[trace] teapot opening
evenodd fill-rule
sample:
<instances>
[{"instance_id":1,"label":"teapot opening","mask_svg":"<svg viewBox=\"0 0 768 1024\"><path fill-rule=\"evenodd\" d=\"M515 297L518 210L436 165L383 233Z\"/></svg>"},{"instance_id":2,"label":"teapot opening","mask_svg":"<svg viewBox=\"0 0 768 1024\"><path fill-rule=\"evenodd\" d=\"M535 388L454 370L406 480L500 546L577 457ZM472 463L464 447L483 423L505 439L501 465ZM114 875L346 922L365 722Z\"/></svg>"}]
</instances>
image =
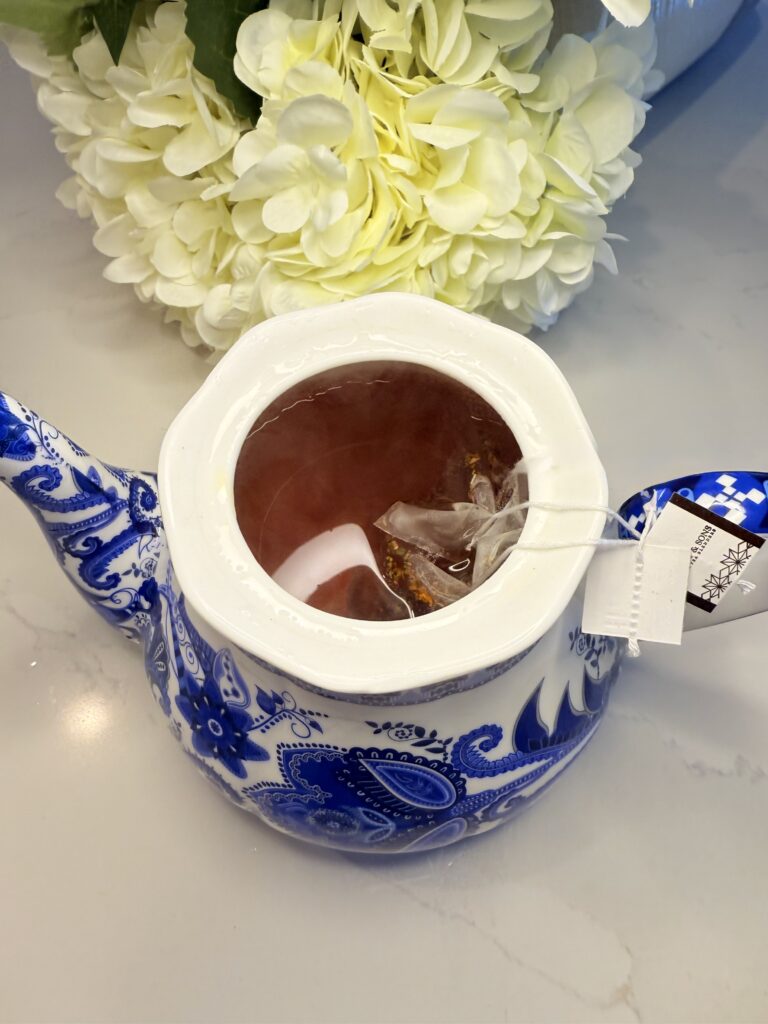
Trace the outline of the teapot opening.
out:
<instances>
[{"instance_id":1,"label":"teapot opening","mask_svg":"<svg viewBox=\"0 0 768 1024\"><path fill-rule=\"evenodd\" d=\"M524 653L557 621L580 583L605 523L606 479L589 430L574 395L551 359L534 343L502 327L421 297L389 293L278 316L253 328L226 355L170 427L161 450L159 484L166 536L175 575L191 610L235 646L271 668L334 695L402 693L485 670ZM238 512L235 479L244 444L260 413L304 381L334 369L375 362L423 367L436 372L438 381L459 382L490 406L507 426L524 459L531 502L519 546L492 577L454 604L413 619L375 621L328 614L292 596L259 563L247 541ZM560 515L546 509L546 502L597 508ZM386 504L374 513L379 518L388 512Z\"/></svg>"},{"instance_id":2,"label":"teapot opening","mask_svg":"<svg viewBox=\"0 0 768 1024\"><path fill-rule=\"evenodd\" d=\"M416 362L373 360L337 366L302 380L274 399L254 420L239 452L234 475L234 504L240 530L258 564L289 594L324 612L357 620L386 621L419 617L462 599L495 572L523 530L524 512L505 512L502 520L490 523L491 515L519 500L521 449L510 427L492 405L456 378Z\"/></svg>"}]
</instances>

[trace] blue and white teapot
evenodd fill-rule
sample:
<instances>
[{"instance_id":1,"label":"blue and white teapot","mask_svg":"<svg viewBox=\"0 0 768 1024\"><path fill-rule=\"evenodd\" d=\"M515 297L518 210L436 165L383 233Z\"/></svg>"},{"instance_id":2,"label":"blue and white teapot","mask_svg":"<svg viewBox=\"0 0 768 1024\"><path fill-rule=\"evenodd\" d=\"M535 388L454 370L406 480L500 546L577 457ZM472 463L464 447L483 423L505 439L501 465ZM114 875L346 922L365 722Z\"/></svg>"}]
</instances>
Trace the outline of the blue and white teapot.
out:
<instances>
[{"instance_id":1,"label":"blue and white teapot","mask_svg":"<svg viewBox=\"0 0 768 1024\"><path fill-rule=\"evenodd\" d=\"M0 477L34 512L68 577L103 617L142 646L152 691L181 746L202 772L236 804L295 837L346 850L387 853L428 850L493 828L517 814L552 783L594 736L619 667L625 642L581 632L582 579L606 524L607 481L588 427L566 380L541 349L518 334L427 299L390 294L277 318L252 329L222 361L173 423L162 446L159 475L119 469L96 460L28 408L0 392ZM292 385L324 370L365 360L401 360L430 366L461 381L488 401L511 427L525 458L531 502L520 547L489 580L458 603L414 620L374 623L331 616L290 597L257 564L238 527L233 498L233 472L244 438L259 413ZM767 475L729 474L727 500L752 530L768 531ZM722 474L685 479L688 497L716 500ZM545 507L567 502L581 509L565 514ZM677 488L672 483L659 492L662 504ZM643 503L638 497L630 510L639 522Z\"/></svg>"}]
</instances>

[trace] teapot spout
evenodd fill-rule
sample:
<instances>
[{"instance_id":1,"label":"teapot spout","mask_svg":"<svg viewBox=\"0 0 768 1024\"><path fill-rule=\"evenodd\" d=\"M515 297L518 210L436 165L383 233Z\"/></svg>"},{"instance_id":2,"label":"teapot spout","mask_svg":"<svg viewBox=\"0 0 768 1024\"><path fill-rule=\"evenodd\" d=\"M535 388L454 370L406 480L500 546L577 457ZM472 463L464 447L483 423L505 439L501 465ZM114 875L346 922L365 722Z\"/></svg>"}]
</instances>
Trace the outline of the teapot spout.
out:
<instances>
[{"instance_id":1,"label":"teapot spout","mask_svg":"<svg viewBox=\"0 0 768 1024\"><path fill-rule=\"evenodd\" d=\"M54 427L8 395L0 392L0 478L33 512L67 576L93 607L108 621L132 639L139 638L157 591L156 573L166 549L155 475L115 468L92 457Z\"/></svg>"}]
</instances>

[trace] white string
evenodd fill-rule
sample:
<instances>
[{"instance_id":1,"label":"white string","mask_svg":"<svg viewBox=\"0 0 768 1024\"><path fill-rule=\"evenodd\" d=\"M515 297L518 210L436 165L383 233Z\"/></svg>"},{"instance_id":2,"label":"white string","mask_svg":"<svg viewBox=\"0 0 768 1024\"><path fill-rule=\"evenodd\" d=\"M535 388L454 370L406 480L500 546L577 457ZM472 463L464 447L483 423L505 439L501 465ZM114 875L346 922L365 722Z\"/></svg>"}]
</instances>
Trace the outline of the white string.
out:
<instances>
[{"instance_id":1,"label":"white string","mask_svg":"<svg viewBox=\"0 0 768 1024\"><path fill-rule=\"evenodd\" d=\"M472 548L494 520L509 514L533 508L548 511L589 511L602 512L607 518L618 522L633 538L605 538L585 539L557 542L517 542L507 551L507 556L518 550L542 551L566 549L579 546L604 547L633 545L636 549L627 649L628 657L638 657L641 653L638 636L644 562L644 547L659 514L658 505L658 493L653 491L652 497L644 506L646 516L644 529L641 533L617 512L609 507L601 505L577 505L529 500L515 505L509 505L490 515L487 522L476 534L468 548ZM748 595L756 589L756 584L746 580L737 580L736 584L744 595Z\"/></svg>"},{"instance_id":2,"label":"white string","mask_svg":"<svg viewBox=\"0 0 768 1024\"><path fill-rule=\"evenodd\" d=\"M658 495L655 490L650 500L644 507L646 514L646 520L645 529L638 541L635 557L634 575L627 651L628 657L639 657L641 652L638 639L641 596L644 567L644 548L648 537L658 515Z\"/></svg>"},{"instance_id":3,"label":"white string","mask_svg":"<svg viewBox=\"0 0 768 1024\"><path fill-rule=\"evenodd\" d=\"M506 553L505 558L517 550L543 551L567 549L580 546L603 547L637 545L648 533L642 533L635 528L617 512L608 506L600 505L580 505L528 500L519 504L506 506L495 513L490 514L487 520L474 536L467 546L468 551L474 547L494 521L508 514L532 508L548 511L592 511L601 512L608 518L615 520L628 532L632 534L632 538L611 538L577 539L560 542L515 542Z\"/></svg>"},{"instance_id":4,"label":"white string","mask_svg":"<svg viewBox=\"0 0 768 1024\"><path fill-rule=\"evenodd\" d=\"M575 540L560 542L532 543L516 543L510 550L510 554L516 550L558 550L581 546L603 547L634 545L639 544L638 540L618 538L598 538L594 539Z\"/></svg>"},{"instance_id":5,"label":"white string","mask_svg":"<svg viewBox=\"0 0 768 1024\"><path fill-rule=\"evenodd\" d=\"M617 512L609 507L602 505L583 505L529 500L518 504L506 506L488 517L488 521L476 534L471 546L475 544L477 540L493 521L508 514L532 508L548 511L574 511L578 512L589 511L601 512L609 518L616 521L638 541L643 535ZM576 546L581 544L590 545L598 545L603 541L599 540L594 541L586 540L554 545L547 545L537 549L542 549ZM519 543L514 547L522 547ZM620 543L627 542L621 539Z\"/></svg>"},{"instance_id":6,"label":"white string","mask_svg":"<svg viewBox=\"0 0 768 1024\"><path fill-rule=\"evenodd\" d=\"M644 547L651 529L658 515L658 495L654 490L652 499L645 505L646 515L645 530L641 533L615 510L603 505L586 505L564 504L554 502L528 501L515 505L507 506L489 517L489 521L477 533L469 547L474 545L492 521L507 514L533 508L549 511L596 511L617 522L630 534L632 538L601 538L554 542L533 543L519 542L513 545L508 554L518 550L557 550L580 546L607 547L633 545L636 550L628 635L627 654L631 657L637 657L641 654L638 637L644 563Z\"/></svg>"}]
</instances>

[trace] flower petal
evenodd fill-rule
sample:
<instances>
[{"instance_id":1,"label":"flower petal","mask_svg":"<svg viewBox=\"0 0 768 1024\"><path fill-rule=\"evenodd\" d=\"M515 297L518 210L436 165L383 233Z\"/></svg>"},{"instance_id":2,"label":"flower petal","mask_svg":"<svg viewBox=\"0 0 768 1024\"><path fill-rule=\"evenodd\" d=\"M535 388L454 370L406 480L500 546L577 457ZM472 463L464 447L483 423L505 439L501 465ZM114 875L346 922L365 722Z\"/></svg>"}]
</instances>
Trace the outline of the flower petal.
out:
<instances>
[{"instance_id":1,"label":"flower petal","mask_svg":"<svg viewBox=\"0 0 768 1024\"><path fill-rule=\"evenodd\" d=\"M277 234L291 233L299 230L307 221L311 212L311 196L303 186L295 186L271 196L264 204L262 215L265 226Z\"/></svg>"},{"instance_id":2,"label":"flower petal","mask_svg":"<svg viewBox=\"0 0 768 1024\"><path fill-rule=\"evenodd\" d=\"M93 239L93 243L96 249L103 254L112 257L120 257L131 252L135 243L133 233L136 227L136 223L129 213L125 213L115 218L97 230Z\"/></svg>"},{"instance_id":3,"label":"flower petal","mask_svg":"<svg viewBox=\"0 0 768 1024\"><path fill-rule=\"evenodd\" d=\"M280 117L278 124L278 137L286 142L307 148L320 145L331 147L343 144L349 137L353 128L352 116L344 104L325 96L316 95L299 98L291 102Z\"/></svg>"},{"instance_id":4,"label":"flower petal","mask_svg":"<svg viewBox=\"0 0 768 1024\"><path fill-rule=\"evenodd\" d=\"M545 82L558 77L567 81L571 93L577 93L593 81L597 71L597 56L593 47L587 40L575 35L568 34L561 37L542 69L542 77Z\"/></svg>"},{"instance_id":5,"label":"flower petal","mask_svg":"<svg viewBox=\"0 0 768 1024\"><path fill-rule=\"evenodd\" d=\"M577 107L576 114L592 144L597 162L602 163L612 160L630 144L635 134L635 106L632 98L617 86L606 83L595 90Z\"/></svg>"},{"instance_id":6,"label":"flower petal","mask_svg":"<svg viewBox=\"0 0 768 1024\"><path fill-rule=\"evenodd\" d=\"M158 153L141 145L118 138L101 138L96 141L96 151L103 160L107 160L117 163L140 163L152 161L158 159Z\"/></svg>"},{"instance_id":7,"label":"flower petal","mask_svg":"<svg viewBox=\"0 0 768 1024\"><path fill-rule=\"evenodd\" d=\"M641 25L648 17L650 13L650 0L601 0L608 10L622 25L635 27Z\"/></svg>"},{"instance_id":8,"label":"flower petal","mask_svg":"<svg viewBox=\"0 0 768 1024\"><path fill-rule=\"evenodd\" d=\"M201 283L182 283L158 278L155 288L155 295L157 300L169 306L175 306L183 308L191 308L200 305L204 300L208 289Z\"/></svg>"},{"instance_id":9,"label":"flower petal","mask_svg":"<svg viewBox=\"0 0 768 1024\"><path fill-rule=\"evenodd\" d=\"M87 115L94 102L93 98L85 93L69 92L60 92L45 84L38 89L38 106L41 112L50 120L61 125L75 135L86 136L93 134Z\"/></svg>"},{"instance_id":10,"label":"flower petal","mask_svg":"<svg viewBox=\"0 0 768 1024\"><path fill-rule=\"evenodd\" d=\"M305 179L307 173L308 159L306 152L298 146L283 144L274 149L255 165L245 172L231 190L230 197L232 201L261 198L267 197L274 191L294 185Z\"/></svg>"},{"instance_id":11,"label":"flower petal","mask_svg":"<svg viewBox=\"0 0 768 1024\"><path fill-rule=\"evenodd\" d=\"M488 209L488 198L474 189L460 183L447 188L436 190L425 197L425 202L432 218L439 227L454 234L465 233L475 228Z\"/></svg>"},{"instance_id":12,"label":"flower petal","mask_svg":"<svg viewBox=\"0 0 768 1024\"><path fill-rule=\"evenodd\" d=\"M193 120L170 141L163 152L163 163L167 170L180 177L184 177L197 171L220 158L230 147L223 145L208 132L204 124L199 120Z\"/></svg>"},{"instance_id":13,"label":"flower petal","mask_svg":"<svg viewBox=\"0 0 768 1024\"><path fill-rule=\"evenodd\" d=\"M251 243L258 243L267 242L272 236L272 232L264 223L262 217L263 203L259 200L253 200L236 203L232 212L232 222L234 230L243 241Z\"/></svg>"},{"instance_id":14,"label":"flower petal","mask_svg":"<svg viewBox=\"0 0 768 1024\"><path fill-rule=\"evenodd\" d=\"M103 271L103 275L107 280L117 283L134 283L142 281L152 273L152 268L148 260L138 253L130 253L112 260Z\"/></svg>"},{"instance_id":15,"label":"flower petal","mask_svg":"<svg viewBox=\"0 0 768 1024\"><path fill-rule=\"evenodd\" d=\"M176 235L168 231L162 234L156 244L150 258L153 265L159 273L168 278L174 279L183 278L191 272L191 257L189 251Z\"/></svg>"}]
</instances>

